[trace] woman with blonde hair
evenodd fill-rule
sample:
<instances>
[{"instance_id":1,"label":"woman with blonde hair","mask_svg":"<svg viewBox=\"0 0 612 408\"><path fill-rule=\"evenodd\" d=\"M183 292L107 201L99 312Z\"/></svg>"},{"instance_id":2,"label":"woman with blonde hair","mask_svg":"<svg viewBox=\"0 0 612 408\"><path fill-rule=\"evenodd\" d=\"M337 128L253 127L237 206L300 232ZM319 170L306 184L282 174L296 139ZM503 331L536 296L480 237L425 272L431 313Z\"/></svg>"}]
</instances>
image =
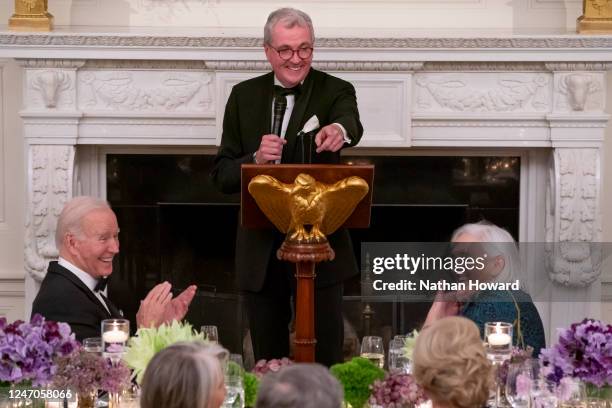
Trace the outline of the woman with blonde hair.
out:
<instances>
[{"instance_id":1,"label":"woman with blonde hair","mask_svg":"<svg viewBox=\"0 0 612 408\"><path fill-rule=\"evenodd\" d=\"M417 338L413 355L413 374L418 384L423 387L426 393L432 401L433 408L475 408L485 406L493 381L491 364L486 357L486 352L483 345L478 328L473 322L466 318L457 316L439 319L423 329Z\"/></svg>"},{"instance_id":2,"label":"woman with blonde hair","mask_svg":"<svg viewBox=\"0 0 612 408\"><path fill-rule=\"evenodd\" d=\"M225 389L223 369L223 362L227 360L228 352L221 346L195 342L180 342L172 345L157 353L148 365L143 378L141 398L141 408L220 408L225 398Z\"/></svg>"}]
</instances>

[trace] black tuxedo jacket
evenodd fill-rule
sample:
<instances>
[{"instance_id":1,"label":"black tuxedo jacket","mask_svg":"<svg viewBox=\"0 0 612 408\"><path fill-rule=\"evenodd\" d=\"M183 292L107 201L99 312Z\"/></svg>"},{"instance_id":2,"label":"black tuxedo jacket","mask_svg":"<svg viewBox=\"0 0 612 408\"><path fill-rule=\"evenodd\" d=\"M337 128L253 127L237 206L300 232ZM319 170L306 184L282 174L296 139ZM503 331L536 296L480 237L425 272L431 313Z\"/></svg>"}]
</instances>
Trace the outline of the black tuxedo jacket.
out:
<instances>
[{"instance_id":1,"label":"black tuxedo jacket","mask_svg":"<svg viewBox=\"0 0 612 408\"><path fill-rule=\"evenodd\" d=\"M47 273L43 280L39 291L33 303L32 314L38 313L50 320L68 323L75 334L76 339L81 341L86 337L101 337L101 320L122 317L120 313L112 303L108 302L110 313L106 309L101 302L79 278L67 269L59 265L57 261L51 261Z\"/></svg>"},{"instance_id":2,"label":"black tuxedo jacket","mask_svg":"<svg viewBox=\"0 0 612 408\"><path fill-rule=\"evenodd\" d=\"M233 87L226 106L221 144L211 176L216 187L223 192L230 194L240 192L240 168L243 163L252 163L252 155L258 149L262 135L271 133L271 126L274 74L270 73L239 83ZM301 93L296 99L285 136L287 143L283 148L282 163L300 163L302 158L301 144L297 139L296 135L313 115L317 115L321 127L334 123L341 123L351 141L350 146L356 145L362 136L363 128L360 122L354 87L350 83L312 68L303 83ZM236 240L236 266L237 282L240 289L259 292L264 282L269 259L282 241L278 232L274 230L245 229L239 226ZM342 281L358 272L349 236L347 230L340 230L327 238L336 253L335 261L322 263L317 266L316 286L325 286ZM311 151L312 163L339 163L340 152L324 152L316 154L314 142Z\"/></svg>"}]
</instances>

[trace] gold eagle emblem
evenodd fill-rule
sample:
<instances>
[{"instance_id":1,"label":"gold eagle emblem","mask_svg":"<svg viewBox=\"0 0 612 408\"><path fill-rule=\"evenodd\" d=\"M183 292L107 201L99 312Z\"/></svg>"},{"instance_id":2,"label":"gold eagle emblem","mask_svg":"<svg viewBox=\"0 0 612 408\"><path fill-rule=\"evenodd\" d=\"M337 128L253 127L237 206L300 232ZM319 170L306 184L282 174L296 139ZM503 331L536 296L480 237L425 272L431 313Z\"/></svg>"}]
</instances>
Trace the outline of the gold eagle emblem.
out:
<instances>
[{"instance_id":1,"label":"gold eagle emblem","mask_svg":"<svg viewBox=\"0 0 612 408\"><path fill-rule=\"evenodd\" d=\"M249 191L262 211L279 230L287 235L289 241L299 243L319 243L327 241L326 236L334 232L346 221L369 190L367 182L360 177L352 176L330 185L319 182L309 175L301 173L295 179L293 184L287 184L267 175L258 175L251 180L248 186Z\"/></svg>"}]
</instances>

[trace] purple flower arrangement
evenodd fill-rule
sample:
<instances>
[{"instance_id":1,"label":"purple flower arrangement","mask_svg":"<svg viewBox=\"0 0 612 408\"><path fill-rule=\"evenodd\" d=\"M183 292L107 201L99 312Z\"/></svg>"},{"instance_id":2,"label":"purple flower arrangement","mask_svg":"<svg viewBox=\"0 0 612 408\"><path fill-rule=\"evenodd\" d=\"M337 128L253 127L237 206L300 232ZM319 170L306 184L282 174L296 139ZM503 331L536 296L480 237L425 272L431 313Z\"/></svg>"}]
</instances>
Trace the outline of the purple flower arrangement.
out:
<instances>
[{"instance_id":1,"label":"purple flower arrangement","mask_svg":"<svg viewBox=\"0 0 612 408\"><path fill-rule=\"evenodd\" d=\"M60 389L72 389L80 394L86 394L101 389L111 393L118 393L129 386L129 380L131 372L127 366L121 361L115 365L111 364L109 360L104 358L98 354L79 349L70 355L57 358L57 371L54 377L53 385Z\"/></svg>"},{"instance_id":2,"label":"purple flower arrangement","mask_svg":"<svg viewBox=\"0 0 612 408\"><path fill-rule=\"evenodd\" d=\"M54 358L60 356L65 356L73 352L78 344L75 340L69 325L65 323L46 321L41 315L35 314L29 323L19 320L8 325L6 318L0 318L0 382L6 382L16 384L28 382L35 386L40 386L49 383L56 370Z\"/></svg>"},{"instance_id":3,"label":"purple flower arrangement","mask_svg":"<svg viewBox=\"0 0 612 408\"><path fill-rule=\"evenodd\" d=\"M371 386L372 392L369 401L370 405L379 405L386 408L396 408L411 407L425 402L427 399L422 388L416 382L410 374L398 373L386 374L385 380L376 380Z\"/></svg>"},{"instance_id":4,"label":"purple flower arrangement","mask_svg":"<svg viewBox=\"0 0 612 408\"><path fill-rule=\"evenodd\" d=\"M292 365L293 361L288 358L284 357L280 359L275 359L267 360L263 359L259 360L253 368L252 373L256 375L258 379L259 379L269 372L277 372L284 366Z\"/></svg>"},{"instance_id":5,"label":"purple flower arrangement","mask_svg":"<svg viewBox=\"0 0 612 408\"><path fill-rule=\"evenodd\" d=\"M573 324L567 329L559 329L559 339L556 345L541 351L540 358L544 373L549 380L559 384L564 377L573 377L597 387L612 386L612 326L597 320L585 319L581 322Z\"/></svg>"}]
</instances>

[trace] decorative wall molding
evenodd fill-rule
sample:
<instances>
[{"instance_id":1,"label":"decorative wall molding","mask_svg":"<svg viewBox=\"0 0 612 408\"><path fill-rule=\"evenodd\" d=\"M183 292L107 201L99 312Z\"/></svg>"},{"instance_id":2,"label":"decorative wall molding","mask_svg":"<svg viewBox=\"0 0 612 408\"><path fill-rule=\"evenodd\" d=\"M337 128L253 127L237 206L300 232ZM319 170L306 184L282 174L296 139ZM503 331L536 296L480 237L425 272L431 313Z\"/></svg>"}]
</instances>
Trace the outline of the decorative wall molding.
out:
<instances>
[{"instance_id":1,"label":"decorative wall molding","mask_svg":"<svg viewBox=\"0 0 612 408\"><path fill-rule=\"evenodd\" d=\"M30 88L39 93L43 104L48 109L57 107L60 97L66 91L70 90L73 86L72 79L67 72L56 70L46 70L30 75ZM72 106L74 102L67 92L63 104L68 107Z\"/></svg>"},{"instance_id":2,"label":"decorative wall molding","mask_svg":"<svg viewBox=\"0 0 612 408\"><path fill-rule=\"evenodd\" d=\"M113 70L126 70L131 69L142 70L151 69L174 70L196 70L200 72L207 69L206 62L201 60L196 61L190 60L186 61L172 60L87 60L83 68L87 70L102 70L106 69Z\"/></svg>"},{"instance_id":3,"label":"decorative wall molding","mask_svg":"<svg viewBox=\"0 0 612 408\"><path fill-rule=\"evenodd\" d=\"M40 282L45 276L48 262L56 258L58 254L55 243L55 230L58 217L65 202L72 197L72 185L74 166L75 146L49 145L30 145L29 150L29 170L31 178L28 182L28 208L26 213L25 250L25 266L27 273L35 280Z\"/></svg>"},{"instance_id":4,"label":"decorative wall molding","mask_svg":"<svg viewBox=\"0 0 612 408\"><path fill-rule=\"evenodd\" d=\"M588 72L555 73L555 112L566 112L570 111L579 112L603 112L604 104L604 89L605 85L603 72Z\"/></svg>"},{"instance_id":5,"label":"decorative wall molding","mask_svg":"<svg viewBox=\"0 0 612 408\"><path fill-rule=\"evenodd\" d=\"M81 70L78 75L79 85L79 109L91 111L151 112L186 112L209 113L214 111L213 93L210 86L213 79L212 74L183 71L123 71L117 70L100 72L93 70Z\"/></svg>"},{"instance_id":6,"label":"decorative wall molding","mask_svg":"<svg viewBox=\"0 0 612 408\"><path fill-rule=\"evenodd\" d=\"M454 74L430 73L416 73L415 112L417 112L534 112L545 112L550 110L549 77L545 74L528 74L524 73L506 74L487 74L471 75L463 73Z\"/></svg>"},{"instance_id":7,"label":"decorative wall molding","mask_svg":"<svg viewBox=\"0 0 612 408\"><path fill-rule=\"evenodd\" d=\"M600 149L577 149L555 148L551 157L547 190L545 227L546 231L546 242L548 243L546 264L551 281L565 286L574 287L587 287L601 276L601 248L597 245L601 240L602 229L599 202L600 198Z\"/></svg>"},{"instance_id":8,"label":"decorative wall molding","mask_svg":"<svg viewBox=\"0 0 612 408\"><path fill-rule=\"evenodd\" d=\"M593 36L559 35L561 36L481 37L437 37L387 38L362 38L340 37L318 38L316 44L319 49L327 48L378 49L545 49L612 49L612 38L608 36ZM0 46L14 46L95 47L100 48L115 47L140 49L144 47L152 47L160 49L181 48L263 48L263 41L262 37L179 36L169 36L126 34L88 34L55 32L47 33L24 33L2 32L0 36Z\"/></svg>"},{"instance_id":9,"label":"decorative wall molding","mask_svg":"<svg viewBox=\"0 0 612 408\"><path fill-rule=\"evenodd\" d=\"M16 59L17 63L24 68L41 69L76 69L80 68L85 64L85 60L65 59Z\"/></svg>"},{"instance_id":10,"label":"decorative wall molding","mask_svg":"<svg viewBox=\"0 0 612 408\"><path fill-rule=\"evenodd\" d=\"M540 72L545 70L546 64L539 62L463 62L457 61L459 62L425 62L422 71L467 72L479 72L502 71L506 71L513 72L517 71L522 72Z\"/></svg>"},{"instance_id":11,"label":"decorative wall molding","mask_svg":"<svg viewBox=\"0 0 612 408\"><path fill-rule=\"evenodd\" d=\"M312 64L314 68L325 71L374 72L408 72L422 69L424 63L418 62L386 61L316 61ZM208 69L230 71L257 71L262 72L271 70L270 64L266 61L254 61L234 60L232 61L206 61L204 66Z\"/></svg>"},{"instance_id":12,"label":"decorative wall molding","mask_svg":"<svg viewBox=\"0 0 612 408\"><path fill-rule=\"evenodd\" d=\"M546 63L544 64L547 70L552 71L607 71L612 69L612 63L594 62L555 62L553 63Z\"/></svg>"}]
</instances>

